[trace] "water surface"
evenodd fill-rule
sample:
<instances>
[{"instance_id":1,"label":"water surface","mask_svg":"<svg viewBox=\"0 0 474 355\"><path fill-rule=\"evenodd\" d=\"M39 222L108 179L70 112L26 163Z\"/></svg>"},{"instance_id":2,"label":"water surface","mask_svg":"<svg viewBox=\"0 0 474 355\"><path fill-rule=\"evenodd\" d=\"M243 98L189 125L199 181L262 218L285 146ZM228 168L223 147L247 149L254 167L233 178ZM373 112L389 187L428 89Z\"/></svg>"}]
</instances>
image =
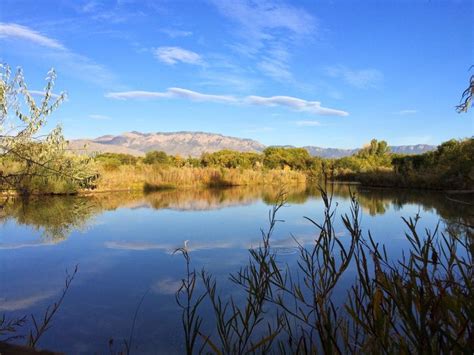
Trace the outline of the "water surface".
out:
<instances>
[{"instance_id":1,"label":"water surface","mask_svg":"<svg viewBox=\"0 0 474 355\"><path fill-rule=\"evenodd\" d=\"M184 271L183 259L172 252L186 243L196 268L205 268L221 280L223 294L234 294L238 291L226 281L229 273L237 270L248 260L248 249L259 245L261 228L266 229L269 211L279 191L271 188L233 188L222 190L204 190L164 191L146 195L135 193L117 193L78 197L50 197L26 201L12 200L4 202L0 214L0 313L12 317L33 314L40 316L47 306L57 299L64 284L65 272L79 265L79 271L50 330L41 340L40 347L68 353L106 353L109 338L118 342L128 337L135 309L142 295L149 290L138 315L134 339L135 353L182 353L180 315L173 297ZM389 253L396 258L407 245L402 217L421 215L419 227L434 229L439 222L441 227L455 228L459 221L473 223L473 212L470 206L451 201L444 193L380 189L367 189L354 186L334 185L334 204L338 215L349 212L350 190L356 191L362 208L362 225L365 236L369 229L375 238L388 246ZM272 238L274 247L282 262L295 263L295 238L302 244L311 244L317 231L304 217L320 220L323 214L323 205L318 192L303 188L288 190L287 205L279 213L280 222ZM338 221L336 231L342 239L348 235ZM349 269L347 279L355 275Z\"/></svg>"}]
</instances>

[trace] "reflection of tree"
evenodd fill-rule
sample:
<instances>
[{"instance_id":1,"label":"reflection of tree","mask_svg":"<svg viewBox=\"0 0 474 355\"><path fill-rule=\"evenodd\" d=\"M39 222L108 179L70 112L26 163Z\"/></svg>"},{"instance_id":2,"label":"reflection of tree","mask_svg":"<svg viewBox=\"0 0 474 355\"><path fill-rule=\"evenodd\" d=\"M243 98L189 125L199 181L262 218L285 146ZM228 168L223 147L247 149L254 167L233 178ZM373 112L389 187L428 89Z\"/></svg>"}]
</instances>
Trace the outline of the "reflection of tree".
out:
<instances>
[{"instance_id":1,"label":"reflection of tree","mask_svg":"<svg viewBox=\"0 0 474 355\"><path fill-rule=\"evenodd\" d=\"M32 199L22 201L18 200L8 204L4 207L7 219L14 219L19 225L27 225L43 232L43 236L51 241L56 242L66 239L69 234L75 229L83 230L86 226L88 221L97 212L97 208L93 202L86 198L68 197L48 197L50 198Z\"/></svg>"},{"instance_id":2,"label":"reflection of tree","mask_svg":"<svg viewBox=\"0 0 474 355\"><path fill-rule=\"evenodd\" d=\"M89 196L51 197L32 198L28 201L14 199L4 203L0 211L0 218L5 220L12 219L18 224L31 226L42 232L44 237L49 241L56 242L63 240L74 230L82 230L87 227L88 221L95 216L107 210L112 210L122 207L133 208L143 206L147 206L158 209L193 210L210 210L248 204L261 200L268 204L273 204L281 189L273 186L264 187L260 186L251 186L220 189L193 189L161 191L145 195L141 193L118 193L98 194ZM425 210L435 210L450 228L461 228L465 226L474 224L473 204L461 204L446 198L446 194L440 192L386 189L369 189L354 185L335 184L328 186L329 192L333 192L335 197L349 201L351 191L356 192L361 206L369 215L383 214L391 207L396 209L408 204L418 204ZM319 191L315 188L304 187L298 188L287 188L287 201L294 204L305 203L309 197L319 198Z\"/></svg>"}]
</instances>

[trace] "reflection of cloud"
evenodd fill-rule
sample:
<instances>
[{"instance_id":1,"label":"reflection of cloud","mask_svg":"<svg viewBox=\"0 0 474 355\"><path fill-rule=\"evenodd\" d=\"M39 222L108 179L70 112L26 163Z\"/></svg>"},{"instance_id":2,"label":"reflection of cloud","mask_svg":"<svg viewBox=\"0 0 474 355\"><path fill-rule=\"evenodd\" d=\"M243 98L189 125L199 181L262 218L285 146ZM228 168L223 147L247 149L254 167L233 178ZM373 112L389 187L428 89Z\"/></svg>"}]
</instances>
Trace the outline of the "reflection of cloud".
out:
<instances>
[{"instance_id":1,"label":"reflection of cloud","mask_svg":"<svg viewBox=\"0 0 474 355\"><path fill-rule=\"evenodd\" d=\"M181 285L181 281L179 280L168 278L166 278L155 282L151 287L151 289L154 293L161 294L169 295L170 294L175 294Z\"/></svg>"},{"instance_id":2,"label":"reflection of cloud","mask_svg":"<svg viewBox=\"0 0 474 355\"><path fill-rule=\"evenodd\" d=\"M49 246L57 244L58 243L52 242L46 242L40 241L38 242L27 243L15 244L14 243L8 244L0 244L0 250L10 250L26 248L32 247ZM63 240L58 240L61 241Z\"/></svg>"},{"instance_id":3,"label":"reflection of cloud","mask_svg":"<svg viewBox=\"0 0 474 355\"><path fill-rule=\"evenodd\" d=\"M17 298L10 300L5 299L7 298L0 298L0 311L13 311L25 309L30 307L39 302L49 298L57 292L49 291L50 292L45 292L35 295L23 298Z\"/></svg>"},{"instance_id":4,"label":"reflection of cloud","mask_svg":"<svg viewBox=\"0 0 474 355\"><path fill-rule=\"evenodd\" d=\"M189 252L218 249L249 249L258 247L262 242L260 238L246 238L242 236L234 237L235 238L230 237L224 241L222 240L205 241L203 242L186 240L186 247ZM168 253L172 253L178 248L184 246L185 242L178 244L163 243L141 242L113 241L109 241L104 244L106 248L120 250L138 251L155 250L161 250ZM296 240L299 244L304 245L312 242L316 239L314 234L301 234L293 237L273 239L270 245L274 248L291 248L297 246ZM343 236L340 232L337 236Z\"/></svg>"},{"instance_id":5,"label":"reflection of cloud","mask_svg":"<svg viewBox=\"0 0 474 355\"><path fill-rule=\"evenodd\" d=\"M112 241L105 243L105 247L110 249L125 250L129 250L140 251L158 249L167 250L176 249L169 245L155 243L137 242L116 242Z\"/></svg>"},{"instance_id":6,"label":"reflection of cloud","mask_svg":"<svg viewBox=\"0 0 474 355\"><path fill-rule=\"evenodd\" d=\"M185 241L180 245L175 244L159 243L137 242L117 242L113 241L111 242L106 242L104 247L111 249L124 250L137 251L156 250L160 250L164 251L168 253L172 253L178 248L183 246ZM191 242L187 243L187 250L191 252L192 251L215 249L229 248L238 247L238 245L228 241L223 242L221 241L214 241L210 242L198 243Z\"/></svg>"}]
</instances>

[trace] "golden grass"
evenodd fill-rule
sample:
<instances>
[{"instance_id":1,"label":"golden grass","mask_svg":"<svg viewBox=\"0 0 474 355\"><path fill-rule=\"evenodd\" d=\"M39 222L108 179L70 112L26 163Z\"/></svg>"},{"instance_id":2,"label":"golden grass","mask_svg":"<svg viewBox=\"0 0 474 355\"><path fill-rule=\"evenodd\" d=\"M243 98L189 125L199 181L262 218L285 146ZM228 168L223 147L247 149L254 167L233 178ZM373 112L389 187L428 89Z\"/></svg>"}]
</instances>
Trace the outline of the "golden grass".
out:
<instances>
[{"instance_id":1,"label":"golden grass","mask_svg":"<svg viewBox=\"0 0 474 355\"><path fill-rule=\"evenodd\" d=\"M304 172L285 170L254 170L182 167L181 168L171 167L163 167L148 165L140 165L134 166L128 165L124 165L112 170L101 168L96 190L97 191L134 190L147 190L149 191L176 188L199 187L216 187L239 186L264 185L298 185L306 183L307 177Z\"/></svg>"}]
</instances>

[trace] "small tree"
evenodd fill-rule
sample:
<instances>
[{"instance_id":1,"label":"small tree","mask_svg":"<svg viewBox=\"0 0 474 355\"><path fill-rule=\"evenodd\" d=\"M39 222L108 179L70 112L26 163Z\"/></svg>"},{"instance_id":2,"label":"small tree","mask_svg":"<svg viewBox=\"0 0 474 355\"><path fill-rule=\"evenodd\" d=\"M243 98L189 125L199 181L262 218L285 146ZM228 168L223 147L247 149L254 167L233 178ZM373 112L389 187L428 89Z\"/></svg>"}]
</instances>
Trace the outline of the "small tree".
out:
<instances>
[{"instance_id":1,"label":"small tree","mask_svg":"<svg viewBox=\"0 0 474 355\"><path fill-rule=\"evenodd\" d=\"M81 186L87 186L91 184L95 176L90 167L89 159L76 156L67 152L67 142L63 136L61 127L58 126L46 134L39 134L47 122L47 118L54 112L65 99L65 92L58 95L52 94L57 73L52 69L48 72L44 92L39 103L34 99L24 80L23 73L20 68L13 75L9 66L0 64L0 188L16 189L26 193L39 189L53 189L45 192L61 192L52 187L59 184L68 191Z\"/></svg>"}]
</instances>

